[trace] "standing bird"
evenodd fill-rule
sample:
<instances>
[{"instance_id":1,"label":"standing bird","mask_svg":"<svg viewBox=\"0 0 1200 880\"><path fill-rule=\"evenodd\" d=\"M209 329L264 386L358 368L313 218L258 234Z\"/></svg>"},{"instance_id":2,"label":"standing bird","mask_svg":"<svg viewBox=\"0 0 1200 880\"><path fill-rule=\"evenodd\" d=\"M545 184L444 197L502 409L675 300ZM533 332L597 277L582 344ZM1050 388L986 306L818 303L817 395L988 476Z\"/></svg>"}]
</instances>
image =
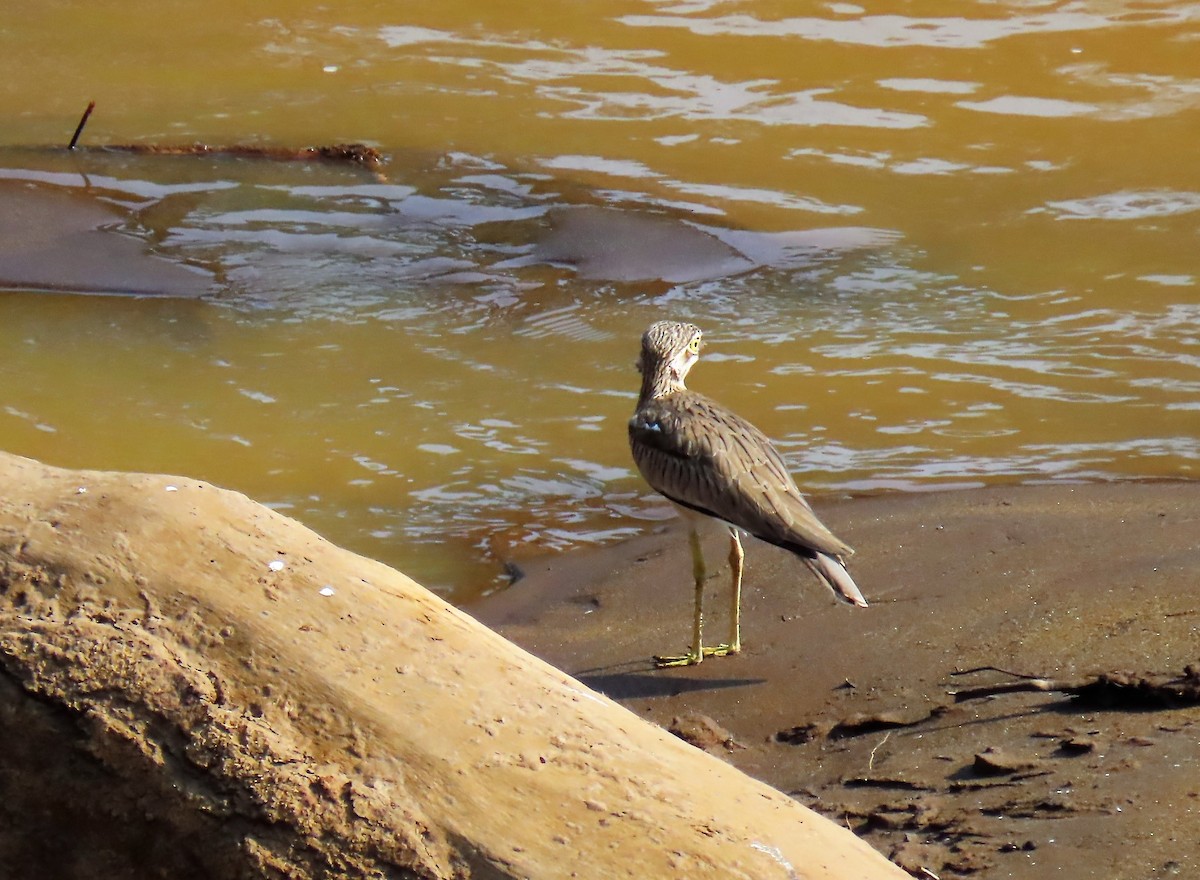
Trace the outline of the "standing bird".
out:
<instances>
[{"instance_id":1,"label":"standing bird","mask_svg":"<svg viewBox=\"0 0 1200 880\"><path fill-rule=\"evenodd\" d=\"M823 583L849 603L865 608L868 604L841 561L854 551L822 525L796 486L777 450L760 430L721 405L685 387L684 379L700 355L702 333L698 327L687 323L660 320L645 331L637 367L642 376L641 394L628 430L633 459L649 485L674 503L689 521L695 592L693 643L687 655L655 658L659 667L698 664L707 656L720 656L740 652L740 594L744 553L739 538L739 529L797 554ZM702 515L718 519L729 527L731 542L729 557L732 574L729 643L706 648L702 641L705 565L697 529Z\"/></svg>"}]
</instances>

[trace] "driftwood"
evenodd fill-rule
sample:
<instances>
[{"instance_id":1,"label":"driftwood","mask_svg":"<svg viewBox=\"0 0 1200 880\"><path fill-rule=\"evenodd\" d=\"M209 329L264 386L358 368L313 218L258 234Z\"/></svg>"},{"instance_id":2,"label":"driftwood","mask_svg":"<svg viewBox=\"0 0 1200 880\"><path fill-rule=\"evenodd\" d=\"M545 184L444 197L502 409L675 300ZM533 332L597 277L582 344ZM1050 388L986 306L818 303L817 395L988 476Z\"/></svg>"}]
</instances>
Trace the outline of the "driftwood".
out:
<instances>
[{"instance_id":1,"label":"driftwood","mask_svg":"<svg viewBox=\"0 0 1200 880\"><path fill-rule=\"evenodd\" d=\"M342 162L360 165L369 170L376 170L383 165L383 155L373 148L362 144L338 144L326 146L306 147L300 149L237 144L222 146L203 144L177 145L145 144L125 144L82 148L97 152L121 152L145 155L168 156L220 156L287 161L317 161Z\"/></svg>"},{"instance_id":2,"label":"driftwood","mask_svg":"<svg viewBox=\"0 0 1200 880\"><path fill-rule=\"evenodd\" d=\"M0 785L0 876L115 880L227 878L712 878L841 880L906 876L852 833L640 718L516 647L391 569L335 547L300 525L237 494L184 478L59 470L0 452Z\"/></svg>"},{"instance_id":3,"label":"driftwood","mask_svg":"<svg viewBox=\"0 0 1200 880\"><path fill-rule=\"evenodd\" d=\"M220 156L287 161L321 161L357 164L371 171L378 171L384 163L383 155L375 148L359 143L298 148L300 149L237 144L224 146L216 146L198 143L187 145L138 144L110 145L79 148L95 152L121 152L148 155L189 156ZM81 117L68 144L67 150L75 151L83 131L97 104L91 100Z\"/></svg>"},{"instance_id":4,"label":"driftwood","mask_svg":"<svg viewBox=\"0 0 1200 880\"><path fill-rule=\"evenodd\" d=\"M1024 692L1057 692L1067 694L1081 704L1096 708L1135 709L1175 708L1200 703L1200 667L1187 665L1180 677L1157 674L1138 674L1127 672L1107 672L1081 678L1059 679L1014 673L994 667L984 667L952 673L959 676L982 671L996 671L1015 677L1013 681L969 687L950 692L957 703L1002 694Z\"/></svg>"}]
</instances>

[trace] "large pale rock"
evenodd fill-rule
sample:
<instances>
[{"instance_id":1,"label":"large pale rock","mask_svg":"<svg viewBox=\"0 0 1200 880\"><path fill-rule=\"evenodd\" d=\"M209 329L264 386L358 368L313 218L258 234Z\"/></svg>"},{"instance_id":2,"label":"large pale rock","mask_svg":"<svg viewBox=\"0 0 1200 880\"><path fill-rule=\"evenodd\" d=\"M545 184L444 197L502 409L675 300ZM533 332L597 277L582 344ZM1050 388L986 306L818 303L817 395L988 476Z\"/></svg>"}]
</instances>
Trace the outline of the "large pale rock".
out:
<instances>
[{"instance_id":1,"label":"large pale rock","mask_svg":"<svg viewBox=\"0 0 1200 880\"><path fill-rule=\"evenodd\" d=\"M304 527L239 495L184 478L60 470L0 453L0 875L69 877L522 878L866 878L907 876L850 833L650 724L509 643L394 570L331 545Z\"/></svg>"}]
</instances>

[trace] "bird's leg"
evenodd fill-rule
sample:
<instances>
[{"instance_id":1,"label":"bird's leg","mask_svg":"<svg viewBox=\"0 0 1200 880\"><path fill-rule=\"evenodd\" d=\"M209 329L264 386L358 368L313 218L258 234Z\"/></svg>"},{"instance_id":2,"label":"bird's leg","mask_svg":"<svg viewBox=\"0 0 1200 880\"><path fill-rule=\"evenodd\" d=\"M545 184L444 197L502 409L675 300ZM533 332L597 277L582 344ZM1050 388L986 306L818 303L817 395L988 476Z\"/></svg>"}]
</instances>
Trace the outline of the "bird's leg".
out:
<instances>
[{"instance_id":1,"label":"bird's leg","mask_svg":"<svg viewBox=\"0 0 1200 880\"><path fill-rule=\"evenodd\" d=\"M704 656L723 656L740 652L740 597L744 555L738 530L730 528L730 543L729 560L732 581L731 585L730 618L730 635L728 643L702 649Z\"/></svg>"},{"instance_id":2,"label":"bird's leg","mask_svg":"<svg viewBox=\"0 0 1200 880\"><path fill-rule=\"evenodd\" d=\"M702 643L703 613L703 595L706 572L699 534L696 528L691 528L690 541L693 559L693 569L695 596L694 603L693 640L691 650L684 656L655 656L655 664L660 668L691 665L701 663L705 654L713 652L704 650Z\"/></svg>"},{"instance_id":3,"label":"bird's leg","mask_svg":"<svg viewBox=\"0 0 1200 880\"><path fill-rule=\"evenodd\" d=\"M703 595L706 572L698 531L693 529L690 534L690 541L693 557L693 569L695 592L694 620L692 648L687 655L666 657L657 655L655 662L659 668L699 664L705 656L723 656L740 652L740 598L744 553L737 530L730 529L730 543L729 561L731 569L732 585L730 609L730 639L728 643L705 648L702 641L703 615Z\"/></svg>"},{"instance_id":4,"label":"bird's leg","mask_svg":"<svg viewBox=\"0 0 1200 880\"><path fill-rule=\"evenodd\" d=\"M740 649L740 599L743 569L744 554L738 529L730 528L730 545L729 560L732 581L731 588L730 623L730 637L728 645L718 647L727 647L726 653L738 653Z\"/></svg>"}]
</instances>

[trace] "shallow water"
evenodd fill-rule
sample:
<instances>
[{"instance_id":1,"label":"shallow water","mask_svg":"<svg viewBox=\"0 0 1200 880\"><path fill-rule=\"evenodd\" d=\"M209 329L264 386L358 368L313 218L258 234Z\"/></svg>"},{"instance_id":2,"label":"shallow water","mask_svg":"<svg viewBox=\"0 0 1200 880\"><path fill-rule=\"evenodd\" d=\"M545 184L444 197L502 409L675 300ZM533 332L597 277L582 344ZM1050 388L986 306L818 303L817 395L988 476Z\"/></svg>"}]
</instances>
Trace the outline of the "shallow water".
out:
<instances>
[{"instance_id":1,"label":"shallow water","mask_svg":"<svg viewBox=\"0 0 1200 880\"><path fill-rule=\"evenodd\" d=\"M444 2L336 8L307 4L122 4L120 12L78 3L15 5L0 36L0 235L0 448L67 466L181 472L246 492L460 600L507 583L502 563L637 533L670 513L633 473L623 431L636 391L636 340L646 323L669 314L704 326L709 344L690 384L734 406L777 440L810 493L927 489L1001 482L1195 476L1200 463L1200 300L1196 297L1200 172L1188 159L1200 104L1200 5L1179 3L925 3L868 10L849 4L619 2L554 6ZM83 143L373 143L389 158L381 173L317 164L26 149L65 142L89 98L98 102ZM96 296L131 291L172 296Z\"/></svg>"}]
</instances>

